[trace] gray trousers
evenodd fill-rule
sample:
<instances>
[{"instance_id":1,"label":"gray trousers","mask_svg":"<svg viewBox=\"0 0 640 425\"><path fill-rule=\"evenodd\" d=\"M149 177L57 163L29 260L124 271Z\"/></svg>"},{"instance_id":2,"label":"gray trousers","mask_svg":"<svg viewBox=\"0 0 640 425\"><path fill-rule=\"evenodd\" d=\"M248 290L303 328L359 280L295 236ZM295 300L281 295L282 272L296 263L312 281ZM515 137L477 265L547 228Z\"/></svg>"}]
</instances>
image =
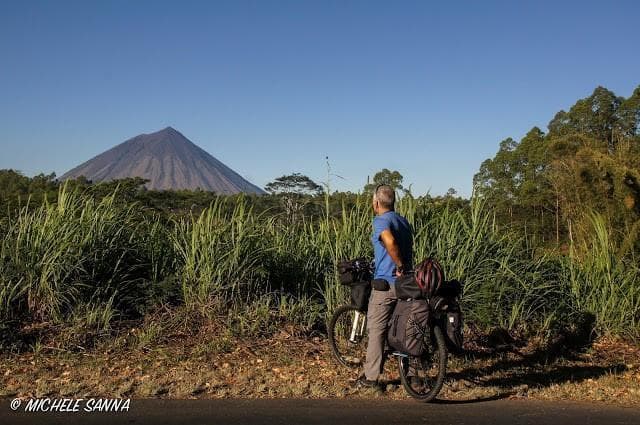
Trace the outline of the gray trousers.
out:
<instances>
[{"instance_id":1,"label":"gray trousers","mask_svg":"<svg viewBox=\"0 0 640 425\"><path fill-rule=\"evenodd\" d=\"M380 291L373 289L369 300L367 316L367 321L368 343L364 367L364 373L367 380L377 380L384 367L384 350L387 332L387 325L392 313L397 300L395 289L395 285L391 284L389 291Z\"/></svg>"}]
</instances>

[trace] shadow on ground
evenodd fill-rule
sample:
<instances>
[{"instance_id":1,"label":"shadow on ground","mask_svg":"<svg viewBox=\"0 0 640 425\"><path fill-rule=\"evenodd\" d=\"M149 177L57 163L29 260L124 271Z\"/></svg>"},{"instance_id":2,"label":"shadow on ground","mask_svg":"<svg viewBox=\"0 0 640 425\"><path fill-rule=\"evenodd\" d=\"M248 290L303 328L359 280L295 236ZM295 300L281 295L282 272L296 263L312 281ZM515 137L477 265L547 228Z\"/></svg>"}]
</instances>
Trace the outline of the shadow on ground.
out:
<instances>
[{"instance_id":1,"label":"shadow on ground","mask_svg":"<svg viewBox=\"0 0 640 425\"><path fill-rule=\"evenodd\" d=\"M454 394L470 388L477 390L466 400L442 399L438 402L453 404L483 402L512 397L526 396L530 389L542 390L553 386L568 383L575 384L613 374L618 374L629 370L627 365L616 359L592 358L589 353L595 338L593 330L594 318L586 315L581 322L572 329L562 330L553 340L534 346L522 338L518 338L503 330L497 329L490 333L474 337L470 335L466 351L463 356L450 362L450 368L447 374L446 387Z\"/></svg>"}]
</instances>

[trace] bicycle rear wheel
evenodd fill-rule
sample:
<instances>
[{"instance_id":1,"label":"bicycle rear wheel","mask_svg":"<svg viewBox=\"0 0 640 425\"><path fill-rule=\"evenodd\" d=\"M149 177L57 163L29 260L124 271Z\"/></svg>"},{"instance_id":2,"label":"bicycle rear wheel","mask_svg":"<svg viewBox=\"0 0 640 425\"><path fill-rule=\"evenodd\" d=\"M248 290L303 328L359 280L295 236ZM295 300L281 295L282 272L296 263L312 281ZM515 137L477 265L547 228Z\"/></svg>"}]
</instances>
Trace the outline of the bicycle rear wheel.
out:
<instances>
[{"instance_id":1,"label":"bicycle rear wheel","mask_svg":"<svg viewBox=\"0 0 640 425\"><path fill-rule=\"evenodd\" d=\"M447 357L447 350L445 340L441 330L437 325L433 329L433 334L427 344L427 350L421 357L398 355L398 367L402 384L406 392L412 397L423 402L430 402L437 396L443 385L446 373Z\"/></svg>"},{"instance_id":2,"label":"bicycle rear wheel","mask_svg":"<svg viewBox=\"0 0 640 425\"><path fill-rule=\"evenodd\" d=\"M364 363L368 338L366 328L366 313L359 311L354 305L343 305L336 309L329 323L328 332L330 346L335 358L341 365L352 368L360 367Z\"/></svg>"}]
</instances>

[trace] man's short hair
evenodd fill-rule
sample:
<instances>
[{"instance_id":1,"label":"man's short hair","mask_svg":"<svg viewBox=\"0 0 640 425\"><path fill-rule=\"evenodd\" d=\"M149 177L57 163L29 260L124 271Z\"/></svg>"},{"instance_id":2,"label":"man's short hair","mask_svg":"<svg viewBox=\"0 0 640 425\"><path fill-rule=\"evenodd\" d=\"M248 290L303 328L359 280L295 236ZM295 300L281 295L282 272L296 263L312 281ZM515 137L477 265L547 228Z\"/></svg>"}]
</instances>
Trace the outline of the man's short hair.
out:
<instances>
[{"instance_id":1,"label":"man's short hair","mask_svg":"<svg viewBox=\"0 0 640 425\"><path fill-rule=\"evenodd\" d=\"M395 192L393 188L388 185L384 184L378 186L375 191L374 196L380 205L382 207L386 209L393 210L395 202Z\"/></svg>"}]
</instances>

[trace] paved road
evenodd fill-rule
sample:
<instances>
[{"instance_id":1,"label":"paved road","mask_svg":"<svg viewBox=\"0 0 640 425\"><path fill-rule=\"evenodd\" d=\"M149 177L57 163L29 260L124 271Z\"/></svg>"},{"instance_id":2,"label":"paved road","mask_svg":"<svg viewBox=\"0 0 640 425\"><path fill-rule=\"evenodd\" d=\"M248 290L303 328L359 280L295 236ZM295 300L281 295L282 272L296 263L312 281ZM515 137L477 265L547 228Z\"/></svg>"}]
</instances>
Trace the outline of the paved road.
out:
<instances>
[{"instance_id":1,"label":"paved road","mask_svg":"<svg viewBox=\"0 0 640 425\"><path fill-rule=\"evenodd\" d=\"M640 409L612 407L595 404L589 404L504 400L470 403L450 403L422 404L410 401L350 400L179 400L143 400L133 399L128 412L112 413L32 413L19 409L15 412L10 409L10 400L0 400L4 403L0 409L0 423L5 424L95 424L181 424L188 425L209 424L270 425L285 424L374 425L378 424L391 425L397 424L506 425L526 424L589 425L593 424L614 425L640 425Z\"/></svg>"}]
</instances>

